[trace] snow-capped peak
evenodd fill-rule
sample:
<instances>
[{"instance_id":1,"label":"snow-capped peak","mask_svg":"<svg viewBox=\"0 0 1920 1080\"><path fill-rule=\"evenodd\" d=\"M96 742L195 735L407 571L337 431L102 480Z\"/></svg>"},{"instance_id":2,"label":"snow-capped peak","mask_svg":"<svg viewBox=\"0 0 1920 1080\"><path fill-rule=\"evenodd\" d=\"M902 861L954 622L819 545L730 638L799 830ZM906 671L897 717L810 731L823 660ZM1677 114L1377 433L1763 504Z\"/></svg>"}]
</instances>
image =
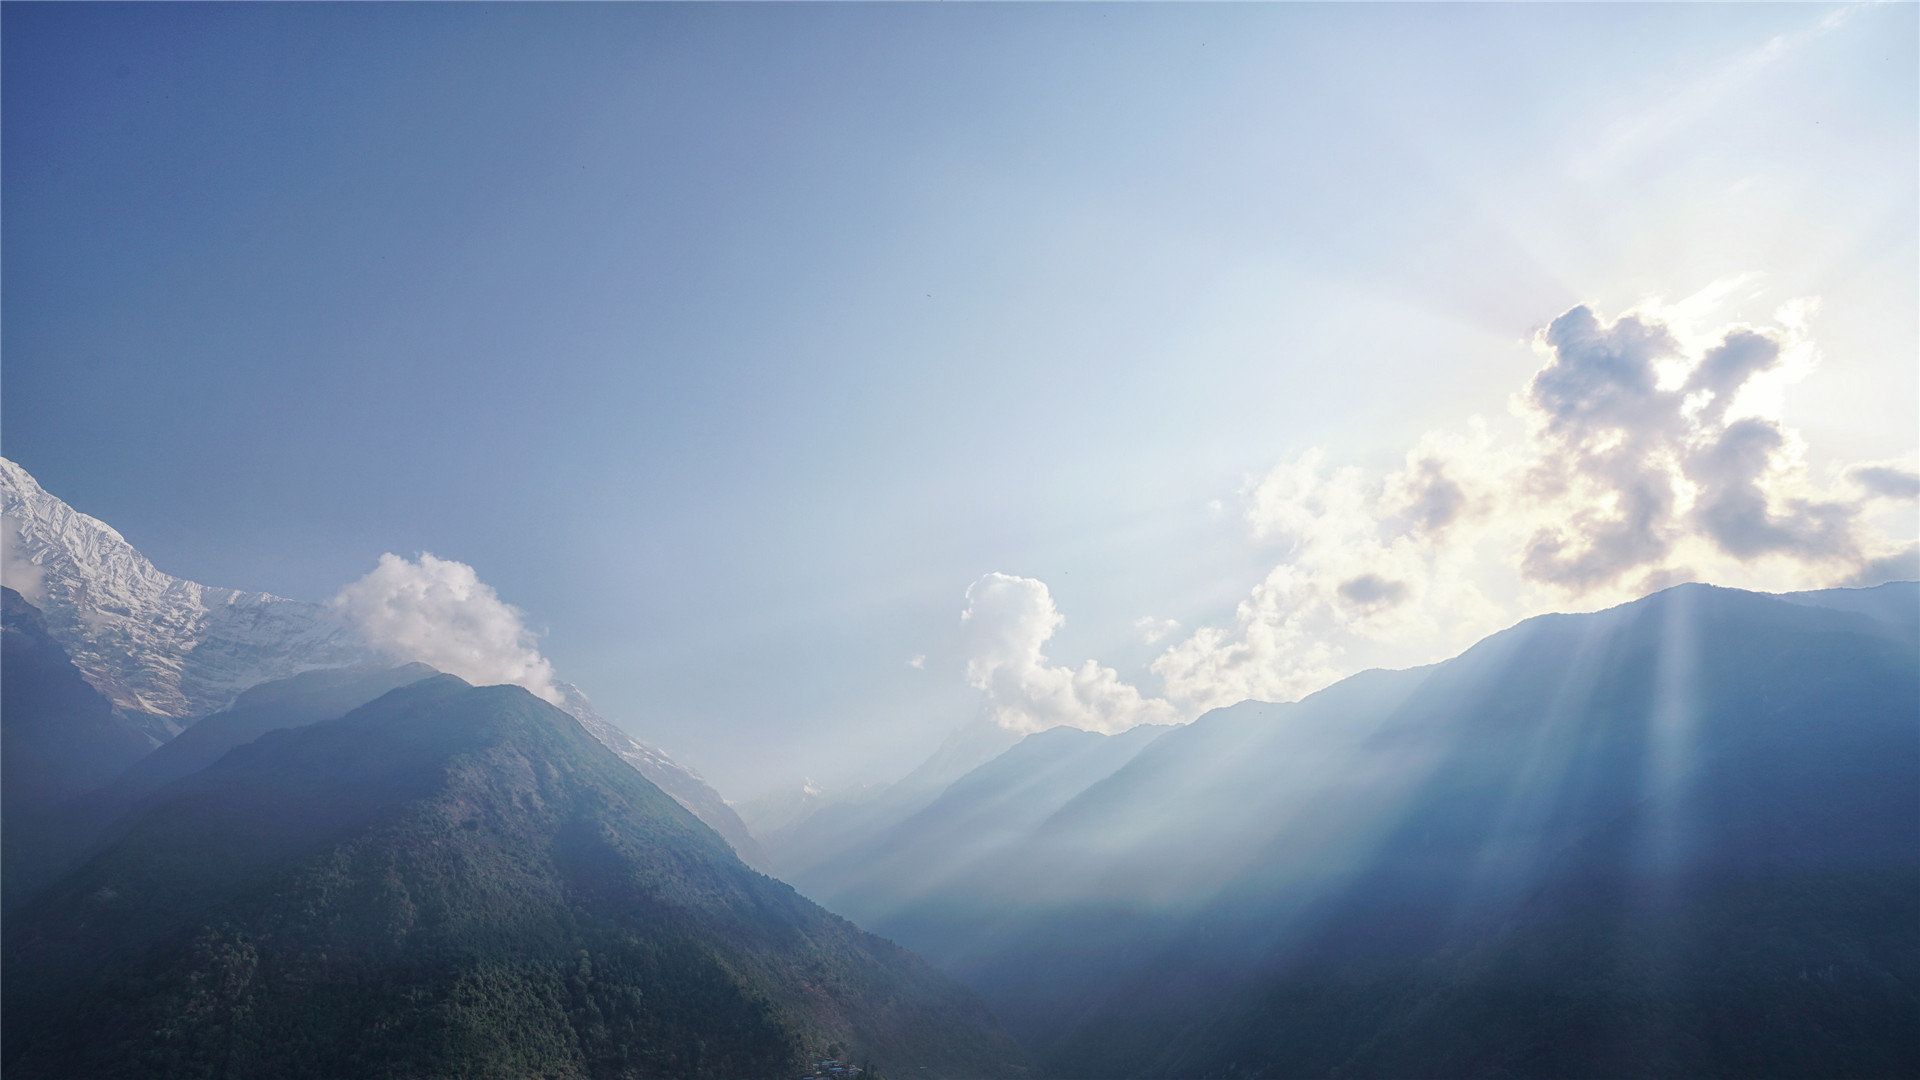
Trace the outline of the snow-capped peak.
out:
<instances>
[{"instance_id":1,"label":"snow-capped peak","mask_svg":"<svg viewBox=\"0 0 1920 1080\"><path fill-rule=\"evenodd\" d=\"M162 573L114 529L51 495L19 464L0 457L0 577L43 613L48 630L92 686L158 744L171 738L193 720L227 707L246 688L306 671L373 662L422 659L375 649L331 607L259 593L206 586ZM602 719L578 687L560 682L561 707L631 766L722 835L751 865L765 865L756 843L727 803L695 772Z\"/></svg>"},{"instance_id":2,"label":"snow-capped peak","mask_svg":"<svg viewBox=\"0 0 1920 1080\"><path fill-rule=\"evenodd\" d=\"M155 741L165 741L192 719L222 709L247 687L304 671L370 661L376 657L356 633L325 607L262 593L205 586L162 573L114 529L48 493L18 464L0 457L0 528L5 534L7 583L43 611L51 635L65 648L88 681L120 711L144 724Z\"/></svg>"}]
</instances>

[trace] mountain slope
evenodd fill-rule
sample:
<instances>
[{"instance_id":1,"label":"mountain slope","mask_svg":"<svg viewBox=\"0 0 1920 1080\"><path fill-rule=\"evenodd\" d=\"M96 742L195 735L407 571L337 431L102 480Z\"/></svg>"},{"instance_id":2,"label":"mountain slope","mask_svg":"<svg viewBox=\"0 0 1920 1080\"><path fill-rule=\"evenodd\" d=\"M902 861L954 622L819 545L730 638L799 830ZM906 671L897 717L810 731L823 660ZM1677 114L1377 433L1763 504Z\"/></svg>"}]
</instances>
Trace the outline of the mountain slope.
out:
<instances>
[{"instance_id":1,"label":"mountain slope","mask_svg":"<svg viewBox=\"0 0 1920 1080\"><path fill-rule=\"evenodd\" d=\"M561 683L562 709L575 717L590 734L723 837L743 860L755 869L765 871L769 866L763 849L732 807L691 768L678 764L662 752L631 737L601 717L576 686Z\"/></svg>"},{"instance_id":2,"label":"mountain slope","mask_svg":"<svg viewBox=\"0 0 1920 1080\"><path fill-rule=\"evenodd\" d=\"M1907 582L1874 590L1782 598L1688 585L1606 612L1532 619L1428 670L1365 673L1293 705L1242 704L1166 734L1059 810L1023 843L930 895L866 923L944 964L983 994L1054 1076L1503 1075L1912 1075L1920 1064L1920 747L1920 636L1902 613L1920 608L1920 589Z\"/></svg>"},{"instance_id":3,"label":"mountain slope","mask_svg":"<svg viewBox=\"0 0 1920 1080\"><path fill-rule=\"evenodd\" d=\"M1112 736L1063 726L1031 735L1003 753L952 782L930 804L877 837L791 877L796 887L862 922L878 917L894 917L921 898L941 895L975 875L999 853L1018 844L1075 796L1116 771L1148 744L1172 729L1165 726L1142 725Z\"/></svg>"},{"instance_id":4,"label":"mountain slope","mask_svg":"<svg viewBox=\"0 0 1920 1080\"><path fill-rule=\"evenodd\" d=\"M937 799L948 786L973 769L991 761L1020 741L1021 736L982 717L961 725L951 732L934 754L899 781L874 789L864 787L821 796L789 797L790 812L783 823L759 838L776 872L788 879L816 876L825 865L843 865Z\"/></svg>"},{"instance_id":5,"label":"mountain slope","mask_svg":"<svg viewBox=\"0 0 1920 1080\"><path fill-rule=\"evenodd\" d=\"M742 865L723 841L560 712L516 687L473 688L443 675L399 689L337 720L267 734L169 787L126 835L6 923L5 1064L9 1076L785 1076L828 1049L914 1075L1002 1075L1018 1054L972 999L903 950L860 931Z\"/></svg>"},{"instance_id":6,"label":"mountain slope","mask_svg":"<svg viewBox=\"0 0 1920 1080\"><path fill-rule=\"evenodd\" d=\"M358 667L315 671L260 685L242 693L231 709L200 720L105 783L95 782L48 808L9 836L4 909L8 910L84 860L143 801L167 785L212 764L229 751L250 742L269 731L303 726L340 716L400 686L437 674L425 665L414 664L393 668Z\"/></svg>"},{"instance_id":7,"label":"mountain slope","mask_svg":"<svg viewBox=\"0 0 1920 1080\"><path fill-rule=\"evenodd\" d=\"M5 875L0 878L0 908L5 908L49 877L61 853L50 840L58 834L62 808L73 798L101 784L148 752L153 745L141 726L120 715L87 682L48 633L40 612L10 588L0 588L0 851L4 852Z\"/></svg>"},{"instance_id":8,"label":"mountain slope","mask_svg":"<svg viewBox=\"0 0 1920 1080\"><path fill-rule=\"evenodd\" d=\"M114 714L109 703L89 686L59 644L49 635L41 612L10 588L0 588L0 652L5 668L0 680L0 730L4 730L4 748L0 753L5 775L0 790L8 820L17 812L43 810L103 783L153 748L138 723Z\"/></svg>"},{"instance_id":9,"label":"mountain slope","mask_svg":"<svg viewBox=\"0 0 1920 1080\"><path fill-rule=\"evenodd\" d=\"M388 667L368 665L317 670L258 685L242 692L230 708L197 721L114 779L98 796L116 815L157 790L214 763L232 749L251 742L270 731L303 726L337 718L393 690L441 673L421 663Z\"/></svg>"}]
</instances>

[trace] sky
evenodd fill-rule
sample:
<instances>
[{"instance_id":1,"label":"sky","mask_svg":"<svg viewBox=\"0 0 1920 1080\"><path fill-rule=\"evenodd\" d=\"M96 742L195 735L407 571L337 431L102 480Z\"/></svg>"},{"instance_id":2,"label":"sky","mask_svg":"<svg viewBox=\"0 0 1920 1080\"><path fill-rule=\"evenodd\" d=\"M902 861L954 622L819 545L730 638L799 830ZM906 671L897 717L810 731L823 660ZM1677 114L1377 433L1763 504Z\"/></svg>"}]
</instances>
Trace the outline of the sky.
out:
<instances>
[{"instance_id":1,"label":"sky","mask_svg":"<svg viewBox=\"0 0 1920 1080\"><path fill-rule=\"evenodd\" d=\"M665 5L5 5L0 21L0 451L179 577L372 611L413 604L386 632L399 651L480 624L508 679L576 682L612 720L703 772L728 797L901 776L961 724L1118 730L1252 697L1285 701L1363 666L1429 663L1531 613L1601 607L1681 579L1781 590L1911 577L1920 400L1920 76L1915 5Z\"/></svg>"}]
</instances>

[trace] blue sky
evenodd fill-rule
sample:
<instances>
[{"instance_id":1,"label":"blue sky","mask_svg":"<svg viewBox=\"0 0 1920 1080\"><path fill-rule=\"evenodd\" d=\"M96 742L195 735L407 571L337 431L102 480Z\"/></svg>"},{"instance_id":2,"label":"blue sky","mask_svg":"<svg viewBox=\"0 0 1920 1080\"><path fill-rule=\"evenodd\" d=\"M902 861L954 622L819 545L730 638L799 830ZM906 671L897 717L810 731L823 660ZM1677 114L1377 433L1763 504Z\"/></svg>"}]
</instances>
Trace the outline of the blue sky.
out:
<instances>
[{"instance_id":1,"label":"blue sky","mask_svg":"<svg viewBox=\"0 0 1920 1080\"><path fill-rule=\"evenodd\" d=\"M199 581L324 601L391 552L463 561L528 616L547 658L616 720L697 766L731 796L798 780L897 776L961 723L986 715L1141 717L1115 685L1184 716L1221 695L1305 685L1365 662L1423 662L1486 627L1542 609L1609 603L1668 573L1782 588L1838 583L1913 535L1911 502L1862 503L1854 562L1806 546L1737 559L1673 522L1668 552L1592 589L1545 591L1494 538L1463 563L1417 553L1432 581L1474 578L1471 604L1433 584L1410 593L1432 613L1342 622L1339 654L1295 663L1324 634L1275 613L1274 570L1360 578L1313 552L1351 546L1292 471L1309 453L1374 493L1431 432L1470 442L1474 415L1527 462L1528 381L1559 354L1535 337L1578 304L1670 325L1696 359L1737 322L1766 328L1787 355L1749 405L1786 430L1770 513L1838 497L1852 462L1909 470L1917 441L1916 7L1676 6L23 6L3 8L3 450L66 501L113 524L167 571ZM1165 656L1212 626L1187 659L1258 638L1264 683ZM990 640L1038 649L999 685ZM984 635L989 607L1019 632Z\"/></svg>"}]
</instances>

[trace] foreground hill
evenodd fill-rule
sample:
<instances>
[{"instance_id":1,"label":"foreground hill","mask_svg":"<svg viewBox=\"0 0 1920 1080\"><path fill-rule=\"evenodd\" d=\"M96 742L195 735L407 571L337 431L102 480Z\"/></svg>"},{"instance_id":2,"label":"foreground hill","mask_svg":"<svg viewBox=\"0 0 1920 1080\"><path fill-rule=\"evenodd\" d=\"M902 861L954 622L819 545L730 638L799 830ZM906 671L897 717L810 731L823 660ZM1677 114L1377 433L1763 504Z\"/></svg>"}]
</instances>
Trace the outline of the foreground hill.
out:
<instances>
[{"instance_id":1,"label":"foreground hill","mask_svg":"<svg viewBox=\"0 0 1920 1080\"><path fill-rule=\"evenodd\" d=\"M1534 618L1430 669L1364 673L1293 705L1235 705L1163 735L1017 839L927 893L830 896L834 907L923 953L981 991L1052 1076L1615 1076L1920 1075L1920 589L1907 584L1781 597L1686 585L1604 613Z\"/></svg>"},{"instance_id":2,"label":"foreground hill","mask_svg":"<svg viewBox=\"0 0 1920 1080\"><path fill-rule=\"evenodd\" d=\"M557 1076L787 1077L816 1055L869 1060L887 1072L931 1076L1005 1076L1019 1054L972 997L907 953L846 923L743 865L724 841L560 712L517 687L476 688L444 675L403 687L337 720L267 734L163 790L124 835L7 920L4 1065L8 1076Z\"/></svg>"}]
</instances>

